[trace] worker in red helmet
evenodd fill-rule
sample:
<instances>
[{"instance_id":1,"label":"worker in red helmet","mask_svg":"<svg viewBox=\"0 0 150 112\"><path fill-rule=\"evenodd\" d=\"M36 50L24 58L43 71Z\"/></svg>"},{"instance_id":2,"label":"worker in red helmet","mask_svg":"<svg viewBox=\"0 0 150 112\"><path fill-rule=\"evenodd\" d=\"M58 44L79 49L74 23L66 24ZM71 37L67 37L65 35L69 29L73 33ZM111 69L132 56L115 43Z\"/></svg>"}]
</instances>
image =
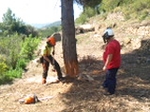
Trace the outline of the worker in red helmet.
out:
<instances>
[{"instance_id":1,"label":"worker in red helmet","mask_svg":"<svg viewBox=\"0 0 150 112\"><path fill-rule=\"evenodd\" d=\"M53 68L54 72L56 69L58 80L60 81L64 79L62 76L61 70L59 65L57 61L55 60L53 56L54 56L55 52L55 48L56 42L55 38L53 37L48 36L47 38L46 45L42 51L42 57L41 61L42 60L41 62L43 67L42 84L44 84L46 83L46 81L47 78L49 67L50 62L51 64L52 65L54 69Z\"/></svg>"}]
</instances>

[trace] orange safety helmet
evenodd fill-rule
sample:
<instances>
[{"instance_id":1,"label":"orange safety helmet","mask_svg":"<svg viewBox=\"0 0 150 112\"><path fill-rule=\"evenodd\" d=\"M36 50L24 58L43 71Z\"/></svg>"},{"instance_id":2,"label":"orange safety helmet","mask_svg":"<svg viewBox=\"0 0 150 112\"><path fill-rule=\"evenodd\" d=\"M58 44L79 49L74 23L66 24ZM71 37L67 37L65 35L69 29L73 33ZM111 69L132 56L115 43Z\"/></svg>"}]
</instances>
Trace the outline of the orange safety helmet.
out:
<instances>
[{"instance_id":1,"label":"orange safety helmet","mask_svg":"<svg viewBox=\"0 0 150 112\"><path fill-rule=\"evenodd\" d=\"M55 46L56 45L56 41L54 37L49 37L47 41L48 42L53 46Z\"/></svg>"}]
</instances>

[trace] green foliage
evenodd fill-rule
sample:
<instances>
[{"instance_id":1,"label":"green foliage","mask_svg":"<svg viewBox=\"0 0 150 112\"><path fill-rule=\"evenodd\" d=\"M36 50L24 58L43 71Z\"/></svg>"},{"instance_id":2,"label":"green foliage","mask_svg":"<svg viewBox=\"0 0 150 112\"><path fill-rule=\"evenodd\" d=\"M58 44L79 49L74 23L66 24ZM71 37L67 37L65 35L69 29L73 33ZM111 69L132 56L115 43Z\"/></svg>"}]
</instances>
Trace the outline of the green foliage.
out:
<instances>
[{"instance_id":1,"label":"green foliage","mask_svg":"<svg viewBox=\"0 0 150 112\"><path fill-rule=\"evenodd\" d=\"M130 0L122 0L124 1L118 0L103 0L100 8L102 9L100 10L105 10L107 12L112 12L118 7L120 7L121 10L119 11L122 11L124 14L126 18L127 19L131 19L129 18L143 20L148 17L150 9L150 5L149 3L150 1L148 0L135 0L137 1L132 0L128 1Z\"/></svg>"},{"instance_id":2,"label":"green foliage","mask_svg":"<svg viewBox=\"0 0 150 112\"><path fill-rule=\"evenodd\" d=\"M36 30L34 29L35 28L29 25L25 25L23 21L22 21L18 18L15 17L15 14L13 14L12 10L8 8L7 12L4 14L2 20L3 18L3 22L0 24L0 28L2 31L4 36L11 35L17 32L19 34L24 34L28 36L31 34L33 35L31 36L38 36L38 34Z\"/></svg>"},{"instance_id":3,"label":"green foliage","mask_svg":"<svg viewBox=\"0 0 150 112\"><path fill-rule=\"evenodd\" d=\"M11 83L13 79L6 75L2 75L1 77L0 75L0 85L3 84L7 83Z\"/></svg>"},{"instance_id":4,"label":"green foliage","mask_svg":"<svg viewBox=\"0 0 150 112\"><path fill-rule=\"evenodd\" d=\"M0 75L0 84L10 83L14 80L13 79L17 78L21 78L23 70L24 69L19 68L17 69L10 69L6 71L3 75Z\"/></svg>"},{"instance_id":5,"label":"green foliage","mask_svg":"<svg viewBox=\"0 0 150 112\"><path fill-rule=\"evenodd\" d=\"M94 9L90 7L86 7L84 13L87 17L88 18L89 18L95 15L96 13L95 14L95 9Z\"/></svg>"},{"instance_id":6,"label":"green foliage","mask_svg":"<svg viewBox=\"0 0 150 112\"><path fill-rule=\"evenodd\" d=\"M22 39L22 36L15 34L17 35L12 35L8 37L0 37L1 41L0 42L0 75L0 84L12 81L15 78L20 78L24 69L25 69L26 65L30 60L34 58L33 54L37 47L41 39L42 38L34 38L30 35L29 37L24 37L24 39Z\"/></svg>"},{"instance_id":7,"label":"green foliage","mask_svg":"<svg viewBox=\"0 0 150 112\"><path fill-rule=\"evenodd\" d=\"M88 7L95 8L96 5L100 4L102 0L73 0L77 2L75 3L77 3L84 6L84 7Z\"/></svg>"},{"instance_id":8,"label":"green foliage","mask_svg":"<svg viewBox=\"0 0 150 112\"><path fill-rule=\"evenodd\" d=\"M79 18L77 18L75 22L77 23L75 24L85 24L83 23L87 22L87 16L86 15L82 13Z\"/></svg>"},{"instance_id":9,"label":"green foliage","mask_svg":"<svg viewBox=\"0 0 150 112\"><path fill-rule=\"evenodd\" d=\"M107 12L112 10L113 9L117 6L118 0L103 0L101 4L101 8L100 6L101 10L107 11Z\"/></svg>"},{"instance_id":10,"label":"green foliage","mask_svg":"<svg viewBox=\"0 0 150 112\"><path fill-rule=\"evenodd\" d=\"M139 19L142 20L146 19L150 20L150 16L147 15L149 15L149 11L145 10L141 12L143 13L140 15L139 14Z\"/></svg>"},{"instance_id":11,"label":"green foliage","mask_svg":"<svg viewBox=\"0 0 150 112\"><path fill-rule=\"evenodd\" d=\"M1 49L0 53L6 56L7 57L6 61L7 65L13 67L11 68L15 68L16 66L17 61L19 57L19 53L21 49L21 45L22 39L16 34L17 35L13 35L9 37L1 38L2 41L0 41L0 49Z\"/></svg>"},{"instance_id":12,"label":"green foliage","mask_svg":"<svg viewBox=\"0 0 150 112\"><path fill-rule=\"evenodd\" d=\"M86 0L80 1L82 0L76 0L78 4L79 3L84 6L84 11L79 18L76 19L76 23L79 24L79 23L82 24L86 22L91 17L95 15L95 14L96 11L96 13L101 15L102 16L106 17L109 12L115 12L120 11L118 12L123 12L123 15L124 13L126 19L136 19L141 20L148 19L150 18L149 14L150 10L150 0L141 0L143 1L139 0L92 0L94 1L90 0ZM89 7L91 8L93 9L89 9ZM94 8L95 10L95 12L94 13ZM93 7L94 6L96 7Z\"/></svg>"},{"instance_id":13,"label":"green foliage","mask_svg":"<svg viewBox=\"0 0 150 112\"><path fill-rule=\"evenodd\" d=\"M132 0L128 1L130 0L102 0L100 7L100 9L101 11L110 12L114 11L115 8L122 6L127 6L127 5L132 3L134 1Z\"/></svg>"},{"instance_id":14,"label":"green foliage","mask_svg":"<svg viewBox=\"0 0 150 112\"><path fill-rule=\"evenodd\" d=\"M3 19L2 17L3 22L0 27L0 28L4 33L5 31L5 35L8 35L13 34L13 33L18 31L20 26L23 26L25 24L21 21L19 21L21 20L17 18L16 19L15 14L12 13L11 9L8 8L7 12L3 15Z\"/></svg>"},{"instance_id":15,"label":"green foliage","mask_svg":"<svg viewBox=\"0 0 150 112\"><path fill-rule=\"evenodd\" d=\"M10 78L7 79L10 79L21 78L23 71L23 69L22 68L19 68L15 69L10 69L10 70L6 72L6 76Z\"/></svg>"},{"instance_id":16,"label":"green foliage","mask_svg":"<svg viewBox=\"0 0 150 112\"><path fill-rule=\"evenodd\" d=\"M76 19L76 24L83 24L88 21L88 18L93 17L95 15L96 15L95 9L94 9L90 7L86 7L84 11L80 16L80 17Z\"/></svg>"},{"instance_id":17,"label":"green foliage","mask_svg":"<svg viewBox=\"0 0 150 112\"><path fill-rule=\"evenodd\" d=\"M5 62L1 62L0 65L0 72L1 74L5 73L8 68Z\"/></svg>"},{"instance_id":18,"label":"green foliage","mask_svg":"<svg viewBox=\"0 0 150 112\"><path fill-rule=\"evenodd\" d=\"M134 2L133 7L132 5L133 9L133 13L136 12L137 12L137 16L136 14L135 18L139 18L140 20L144 20L149 14L149 12L150 10L146 10L149 9L150 9L150 4L149 3L150 1L148 0L141 0L143 1L138 1ZM134 9L134 7L135 7L135 8Z\"/></svg>"},{"instance_id":19,"label":"green foliage","mask_svg":"<svg viewBox=\"0 0 150 112\"><path fill-rule=\"evenodd\" d=\"M131 8L132 6L133 10L138 12L143 10L144 9L150 9L150 4L149 3L150 1L148 0L144 0L140 1L142 0L138 0L132 4L131 3Z\"/></svg>"},{"instance_id":20,"label":"green foliage","mask_svg":"<svg viewBox=\"0 0 150 112\"><path fill-rule=\"evenodd\" d=\"M18 69L19 68L25 69L26 66L28 61L22 58L20 58L17 62L16 68Z\"/></svg>"},{"instance_id":21,"label":"green foliage","mask_svg":"<svg viewBox=\"0 0 150 112\"><path fill-rule=\"evenodd\" d=\"M29 38L25 38L24 42L22 44L22 49L20 53L22 59L23 58L27 60L29 60L33 59L33 54L37 47L39 42L40 42L40 38L34 38L31 36L27 37Z\"/></svg>"},{"instance_id":22,"label":"green foliage","mask_svg":"<svg viewBox=\"0 0 150 112\"><path fill-rule=\"evenodd\" d=\"M129 18L143 20L147 18L149 14L150 8L150 4L149 3L150 1L148 0L141 0L143 1L139 0L137 0L135 1L130 4L128 4L128 7L124 7L123 10L123 11L125 15L126 19L131 19ZM128 10L129 9L131 10Z\"/></svg>"},{"instance_id":23,"label":"green foliage","mask_svg":"<svg viewBox=\"0 0 150 112\"><path fill-rule=\"evenodd\" d=\"M40 36L45 37L49 36L47 35L52 35L53 33L58 32L61 30L61 26L52 26L52 27L44 29L39 30L40 34Z\"/></svg>"},{"instance_id":24,"label":"green foliage","mask_svg":"<svg viewBox=\"0 0 150 112\"><path fill-rule=\"evenodd\" d=\"M34 29L35 28L30 25L25 25L27 26L22 26L22 31L20 30L19 29L20 33L27 35L26 36L32 35L34 37L38 36L38 32Z\"/></svg>"},{"instance_id":25,"label":"green foliage","mask_svg":"<svg viewBox=\"0 0 150 112\"><path fill-rule=\"evenodd\" d=\"M6 59L2 56L0 54L0 76L2 76L6 71L7 69L8 71L8 66L6 64Z\"/></svg>"},{"instance_id":26,"label":"green foliage","mask_svg":"<svg viewBox=\"0 0 150 112\"><path fill-rule=\"evenodd\" d=\"M4 83L4 79L5 81L9 79L5 76L6 71L7 73L8 67L6 63L6 57L5 57L1 55L0 56L0 84Z\"/></svg>"}]
</instances>

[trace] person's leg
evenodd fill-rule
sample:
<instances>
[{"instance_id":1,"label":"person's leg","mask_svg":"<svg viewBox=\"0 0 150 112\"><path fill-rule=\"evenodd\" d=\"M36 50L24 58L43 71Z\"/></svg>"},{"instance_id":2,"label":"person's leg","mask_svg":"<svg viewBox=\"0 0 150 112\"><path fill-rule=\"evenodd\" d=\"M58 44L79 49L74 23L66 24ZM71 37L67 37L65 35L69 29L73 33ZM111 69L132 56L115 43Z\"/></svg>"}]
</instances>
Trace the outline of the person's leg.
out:
<instances>
[{"instance_id":1,"label":"person's leg","mask_svg":"<svg viewBox=\"0 0 150 112\"><path fill-rule=\"evenodd\" d=\"M46 60L43 60L42 67L43 65L43 71L42 80L42 84L45 84L46 83L46 79L48 74L49 64Z\"/></svg>"},{"instance_id":2,"label":"person's leg","mask_svg":"<svg viewBox=\"0 0 150 112\"><path fill-rule=\"evenodd\" d=\"M107 75L108 75L107 79L108 91L110 94L114 94L115 93L116 85L116 76L118 69L119 68L114 68L116 69L112 69L108 70Z\"/></svg>"},{"instance_id":3,"label":"person's leg","mask_svg":"<svg viewBox=\"0 0 150 112\"><path fill-rule=\"evenodd\" d=\"M61 80L63 79L61 70L59 65L57 61L51 56L49 56L49 58L51 62L51 63L54 67L55 71L56 69L58 79Z\"/></svg>"},{"instance_id":4,"label":"person's leg","mask_svg":"<svg viewBox=\"0 0 150 112\"><path fill-rule=\"evenodd\" d=\"M108 83L107 85L108 81L108 77L107 79L108 75L107 71L106 70L105 79L102 85L104 87L102 88L107 88L108 87Z\"/></svg>"}]
</instances>

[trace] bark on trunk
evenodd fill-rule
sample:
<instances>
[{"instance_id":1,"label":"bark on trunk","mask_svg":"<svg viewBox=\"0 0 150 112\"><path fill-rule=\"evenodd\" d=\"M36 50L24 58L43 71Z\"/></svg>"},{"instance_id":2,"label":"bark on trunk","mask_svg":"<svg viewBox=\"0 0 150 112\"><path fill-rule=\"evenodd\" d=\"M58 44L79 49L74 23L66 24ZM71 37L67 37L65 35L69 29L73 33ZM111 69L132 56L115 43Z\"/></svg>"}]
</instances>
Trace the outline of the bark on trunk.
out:
<instances>
[{"instance_id":1,"label":"bark on trunk","mask_svg":"<svg viewBox=\"0 0 150 112\"><path fill-rule=\"evenodd\" d=\"M64 61L65 66L66 74L71 77L76 77L78 74L78 63L76 49L76 43L75 34L74 17L73 4L73 0L61 0L61 12L62 16L61 20L62 24L62 41Z\"/></svg>"}]
</instances>

